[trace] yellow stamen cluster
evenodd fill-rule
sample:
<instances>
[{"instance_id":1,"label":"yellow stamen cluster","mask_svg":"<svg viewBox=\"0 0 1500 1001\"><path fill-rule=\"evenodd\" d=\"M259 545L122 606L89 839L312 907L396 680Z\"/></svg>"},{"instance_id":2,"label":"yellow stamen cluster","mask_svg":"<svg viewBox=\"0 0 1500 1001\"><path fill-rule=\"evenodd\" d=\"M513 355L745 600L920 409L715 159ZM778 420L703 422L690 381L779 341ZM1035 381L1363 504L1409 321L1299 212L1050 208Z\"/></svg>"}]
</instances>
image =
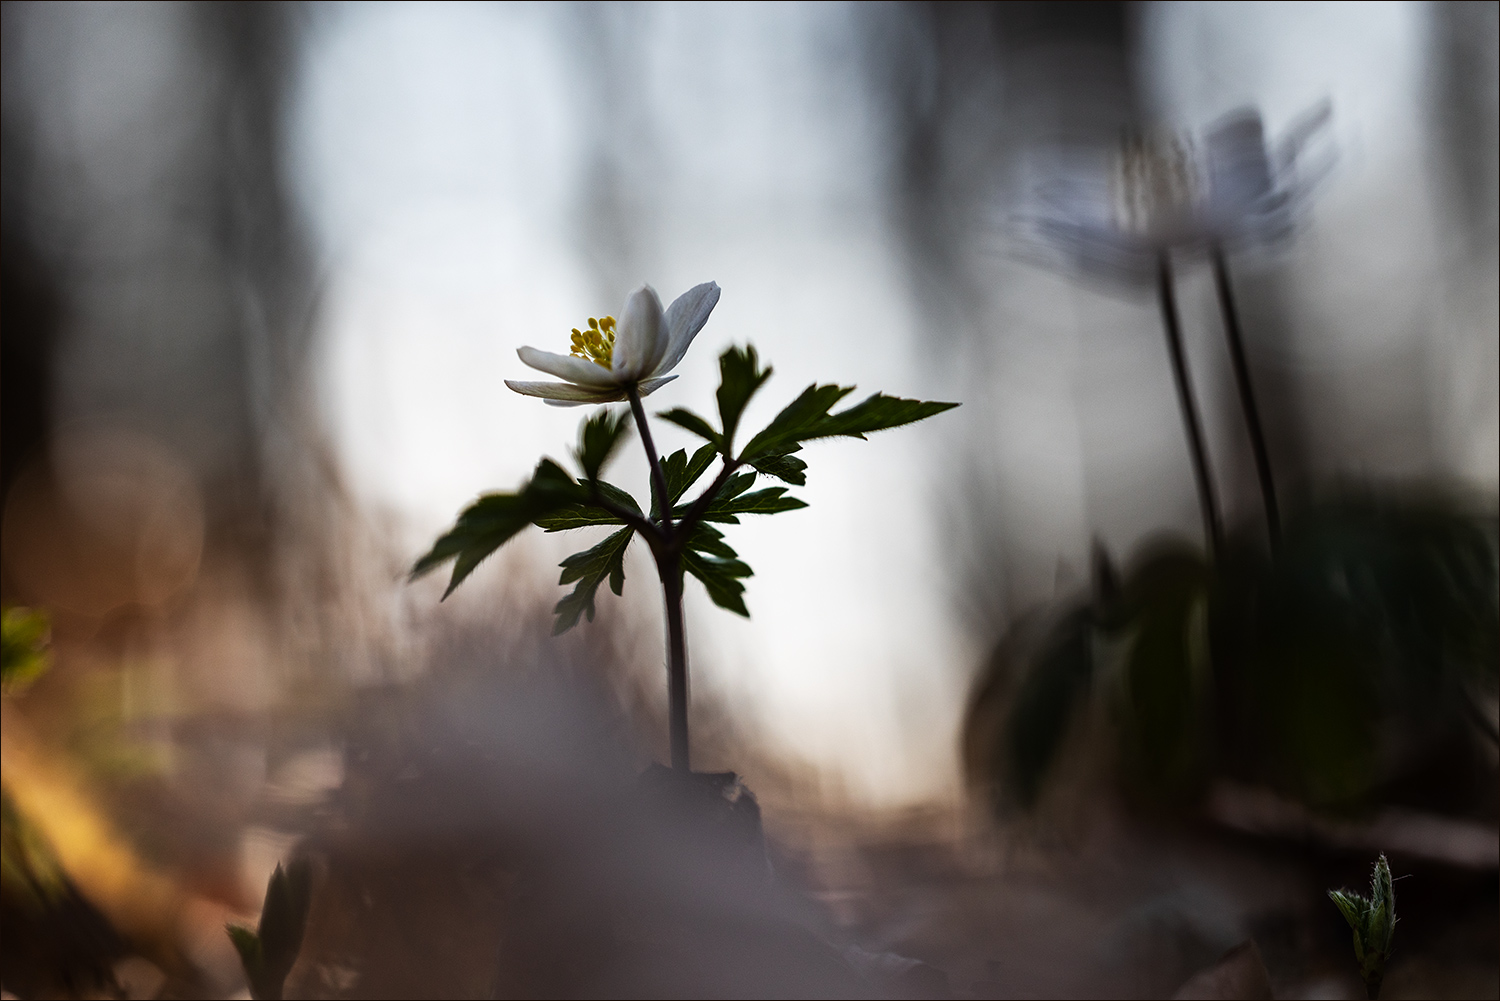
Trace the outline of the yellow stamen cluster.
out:
<instances>
[{"instance_id":1,"label":"yellow stamen cluster","mask_svg":"<svg viewBox=\"0 0 1500 1001\"><path fill-rule=\"evenodd\" d=\"M612 355L616 332L616 319L610 315L599 319L589 317L587 332L573 327L571 340L572 346L571 351L572 355L595 363L607 369L612 366Z\"/></svg>"}]
</instances>

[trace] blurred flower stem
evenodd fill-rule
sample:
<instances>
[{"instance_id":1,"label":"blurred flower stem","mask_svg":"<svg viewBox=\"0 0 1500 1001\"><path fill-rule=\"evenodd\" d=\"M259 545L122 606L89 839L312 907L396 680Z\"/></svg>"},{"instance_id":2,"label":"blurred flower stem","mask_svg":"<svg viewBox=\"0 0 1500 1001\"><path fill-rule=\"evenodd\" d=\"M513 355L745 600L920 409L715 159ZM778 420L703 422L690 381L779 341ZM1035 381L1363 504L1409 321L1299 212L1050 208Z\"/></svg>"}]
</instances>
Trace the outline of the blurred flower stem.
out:
<instances>
[{"instance_id":1,"label":"blurred flower stem","mask_svg":"<svg viewBox=\"0 0 1500 1001\"><path fill-rule=\"evenodd\" d=\"M1157 254L1157 282L1159 299L1176 388L1184 422L1204 526L1206 548L1211 553L1218 553L1222 535L1217 501L1205 447L1201 421L1193 393L1182 340L1180 318L1177 305L1169 250L1163 249Z\"/></svg>"},{"instance_id":2,"label":"blurred flower stem","mask_svg":"<svg viewBox=\"0 0 1500 1001\"><path fill-rule=\"evenodd\" d=\"M652 547L662 584L666 618L668 665L669 711L669 743L672 768L685 772L691 771L688 711L688 682L683 605L683 573L679 548L671 544L676 535L671 516L672 505L665 478L638 390L632 386L625 390L649 464L652 490L661 515L660 530L666 544Z\"/></svg>"},{"instance_id":3,"label":"blurred flower stem","mask_svg":"<svg viewBox=\"0 0 1500 1001\"><path fill-rule=\"evenodd\" d=\"M1280 514L1267 445L1245 353L1242 332L1223 245L1216 242L1210 248L1212 270L1238 393L1256 468L1270 540L1273 546L1279 542L1281 533Z\"/></svg>"}]
</instances>

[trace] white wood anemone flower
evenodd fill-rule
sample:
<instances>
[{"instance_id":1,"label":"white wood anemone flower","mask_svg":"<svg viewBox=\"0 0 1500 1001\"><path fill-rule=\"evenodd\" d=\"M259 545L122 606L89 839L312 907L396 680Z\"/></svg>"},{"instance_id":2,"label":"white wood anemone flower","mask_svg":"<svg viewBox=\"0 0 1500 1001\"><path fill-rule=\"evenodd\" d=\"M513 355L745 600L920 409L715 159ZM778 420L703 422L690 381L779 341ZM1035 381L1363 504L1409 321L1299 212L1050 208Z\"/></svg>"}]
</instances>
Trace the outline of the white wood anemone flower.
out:
<instances>
[{"instance_id":1,"label":"white wood anemone flower","mask_svg":"<svg viewBox=\"0 0 1500 1001\"><path fill-rule=\"evenodd\" d=\"M589 318L587 330L572 329L572 352L566 356L526 346L518 349L519 358L528 366L565 380L561 382L504 381L509 388L521 394L541 398L553 406L575 406L616 402L627 399L631 390L644 397L677 377L668 373L676 367L706 322L722 292L715 282L706 282L689 289L664 310L656 291L644 284L629 296L619 317Z\"/></svg>"},{"instance_id":2,"label":"white wood anemone flower","mask_svg":"<svg viewBox=\"0 0 1500 1001\"><path fill-rule=\"evenodd\" d=\"M1024 243L1050 249L1039 256L1052 260L1060 253L1064 262L1085 273L1133 282L1154 280L1157 255L1179 248L1200 249L1220 245L1270 247L1289 237L1317 182L1329 171L1329 155L1309 163L1304 150L1326 130L1331 114L1325 101L1298 118L1275 145L1268 144L1259 112L1249 107L1228 114L1206 129L1201 146L1170 132L1133 137L1102 157L1099 150L1070 153L1054 164L1049 178L1033 195L1035 209L1022 215Z\"/></svg>"}]
</instances>

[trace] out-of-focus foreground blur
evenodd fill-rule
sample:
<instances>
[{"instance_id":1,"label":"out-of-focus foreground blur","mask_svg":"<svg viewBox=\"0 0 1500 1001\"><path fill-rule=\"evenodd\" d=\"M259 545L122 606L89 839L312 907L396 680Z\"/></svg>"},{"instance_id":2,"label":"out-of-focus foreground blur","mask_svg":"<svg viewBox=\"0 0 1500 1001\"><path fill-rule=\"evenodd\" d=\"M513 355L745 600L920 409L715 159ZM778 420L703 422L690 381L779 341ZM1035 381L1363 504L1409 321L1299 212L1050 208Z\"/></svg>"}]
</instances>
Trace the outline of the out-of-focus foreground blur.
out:
<instances>
[{"instance_id":1,"label":"out-of-focus foreground blur","mask_svg":"<svg viewBox=\"0 0 1500 1001\"><path fill-rule=\"evenodd\" d=\"M247 997L250 986L224 924L255 927L276 864L312 874L305 930L286 997L863 996L1363 997L1347 927L1324 891L1364 883L1377 854L1390 857L1400 922L1381 997L1496 997L1497 975L1497 427L1497 25L1495 4L944 3L763 5L49 4L3 4L3 556L0 591L7 612L0 977L8 996ZM749 341L776 370L746 427L817 379L963 406L911 429L810 450L809 508L739 529L751 619L732 617L688 586L695 765L723 778L722 826L683 819L647 765L666 756L666 691L659 589L646 553L631 552L624 596L601 595L598 620L551 639L558 561L575 541L531 531L490 559L452 599L405 571L476 493L516 487L543 453L564 458L581 415L508 392L522 344L561 351L569 331L648 281L667 298L712 279L724 296L657 406L711 407L719 351ZM1146 171L1143 136L1169 152L1177 187L1210 192L1187 228L1137 225L1177 188L1120 206L1120 186ZM1229 219L1220 153L1241 174L1272 178ZM638 448L626 446L611 473L644 497ZM1175 372L1162 322L1178 316L1186 365ZM1166 259L1165 287L1131 267ZM660 423L663 453L691 439Z\"/></svg>"}]
</instances>

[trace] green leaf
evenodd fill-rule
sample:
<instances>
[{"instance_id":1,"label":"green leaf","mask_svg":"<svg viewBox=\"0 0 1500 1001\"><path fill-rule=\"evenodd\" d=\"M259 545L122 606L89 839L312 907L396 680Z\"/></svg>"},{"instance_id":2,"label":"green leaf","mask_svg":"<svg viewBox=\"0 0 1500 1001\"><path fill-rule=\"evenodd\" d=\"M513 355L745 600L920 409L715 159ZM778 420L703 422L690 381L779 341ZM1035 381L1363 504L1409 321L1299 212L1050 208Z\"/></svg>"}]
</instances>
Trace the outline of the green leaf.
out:
<instances>
[{"instance_id":1,"label":"green leaf","mask_svg":"<svg viewBox=\"0 0 1500 1001\"><path fill-rule=\"evenodd\" d=\"M732 524L738 524L737 514L771 514L800 509L809 506L799 498L783 496L787 487L772 487L748 493L742 491L753 482L754 474L741 474L746 478L743 482L735 484L741 477L732 478L726 489L703 513L703 520ZM732 485L739 486L738 490L731 493L728 489ZM685 513L687 509L684 505L677 513Z\"/></svg>"},{"instance_id":2,"label":"green leaf","mask_svg":"<svg viewBox=\"0 0 1500 1001\"><path fill-rule=\"evenodd\" d=\"M591 504L579 504L563 508L554 513L534 519L533 523L548 533L598 525L619 525L624 523L620 517L605 509ZM634 514L641 515L641 510L634 497L622 489L602 480L596 480L593 484L605 499Z\"/></svg>"},{"instance_id":3,"label":"green leaf","mask_svg":"<svg viewBox=\"0 0 1500 1001\"><path fill-rule=\"evenodd\" d=\"M717 450L714 445L708 444L701 447L693 453L679 477L667 476L668 489L673 504L697 481L712 463L717 454Z\"/></svg>"},{"instance_id":4,"label":"green leaf","mask_svg":"<svg viewBox=\"0 0 1500 1001\"><path fill-rule=\"evenodd\" d=\"M785 454L796 450L802 440L814 436L813 430L821 420L826 418L831 407L856 388L816 384L809 387L788 405L760 432L751 439L740 456L741 460L752 463L759 458Z\"/></svg>"},{"instance_id":5,"label":"green leaf","mask_svg":"<svg viewBox=\"0 0 1500 1001\"><path fill-rule=\"evenodd\" d=\"M624 557L635 529L625 528L611 535L590 549L567 557L560 565L563 569L559 583L564 584L579 581L574 590L556 604L554 612L557 617L552 634L558 635L574 627L584 614L592 622L595 614L594 598L599 585L608 577L613 592L618 596L622 591L624 580Z\"/></svg>"},{"instance_id":6,"label":"green leaf","mask_svg":"<svg viewBox=\"0 0 1500 1001\"><path fill-rule=\"evenodd\" d=\"M239 956L246 975L252 998L258 1001L278 1001L283 997L284 983L299 954L304 936L311 899L312 869L307 859L295 859L285 868L278 864L269 880L261 915L256 931L236 925L226 925L226 931Z\"/></svg>"},{"instance_id":7,"label":"green leaf","mask_svg":"<svg viewBox=\"0 0 1500 1001\"><path fill-rule=\"evenodd\" d=\"M253 984L259 982L262 976L263 964L259 937L253 930L233 924L226 924L225 929L240 958L247 980Z\"/></svg>"},{"instance_id":8,"label":"green leaf","mask_svg":"<svg viewBox=\"0 0 1500 1001\"><path fill-rule=\"evenodd\" d=\"M815 437L846 436L861 438L866 434L911 424L956 407L959 403L922 401L887 396L878 392L858 404L820 422Z\"/></svg>"},{"instance_id":9,"label":"green leaf","mask_svg":"<svg viewBox=\"0 0 1500 1001\"><path fill-rule=\"evenodd\" d=\"M588 492L552 461L543 458L531 479L517 493L496 493L483 496L463 511L453 527L433 544L431 550L416 562L410 574L411 579L417 579L451 559L455 561L451 579L443 595L444 599L488 556L533 522L566 508L588 502Z\"/></svg>"},{"instance_id":10,"label":"green leaf","mask_svg":"<svg viewBox=\"0 0 1500 1001\"><path fill-rule=\"evenodd\" d=\"M720 488L714 499L705 510L702 519L737 525L739 520L725 507L753 484L757 474L753 472L733 474ZM686 504L674 509L674 517L684 517L693 505Z\"/></svg>"},{"instance_id":11,"label":"green leaf","mask_svg":"<svg viewBox=\"0 0 1500 1001\"><path fill-rule=\"evenodd\" d=\"M772 487L744 494L719 505L712 505L710 509L713 513L756 514L771 514L804 508L808 506L805 502L797 498L785 496L786 487Z\"/></svg>"},{"instance_id":12,"label":"green leaf","mask_svg":"<svg viewBox=\"0 0 1500 1001\"><path fill-rule=\"evenodd\" d=\"M807 467L806 462L791 455L775 455L753 461L751 465L763 474L775 477L793 485L801 486L806 484L805 471Z\"/></svg>"},{"instance_id":13,"label":"green leaf","mask_svg":"<svg viewBox=\"0 0 1500 1001\"><path fill-rule=\"evenodd\" d=\"M731 455L735 433L744 408L750 399L771 374L771 368L760 369L755 349L748 345L743 349L731 347L720 356L721 384L716 394L723 432L722 448L726 456Z\"/></svg>"},{"instance_id":14,"label":"green leaf","mask_svg":"<svg viewBox=\"0 0 1500 1001\"><path fill-rule=\"evenodd\" d=\"M684 450L679 450L662 460L662 470L671 502L675 504L687 489L695 483L712 463L719 450L712 444L707 444L696 450L690 458ZM653 520L659 518L660 514L653 497L651 516Z\"/></svg>"},{"instance_id":15,"label":"green leaf","mask_svg":"<svg viewBox=\"0 0 1500 1001\"><path fill-rule=\"evenodd\" d=\"M1359 894L1342 890L1328 890L1328 896L1334 902L1341 914L1352 929L1357 931L1361 928L1363 912L1368 902Z\"/></svg>"},{"instance_id":16,"label":"green leaf","mask_svg":"<svg viewBox=\"0 0 1500 1001\"><path fill-rule=\"evenodd\" d=\"M709 555L730 560L737 559L737 553L723 541L723 533L709 523L700 521L694 526L693 531L686 544L687 548Z\"/></svg>"},{"instance_id":17,"label":"green leaf","mask_svg":"<svg viewBox=\"0 0 1500 1001\"><path fill-rule=\"evenodd\" d=\"M580 424L579 444L574 453L584 474L584 479L589 481L596 480L602 468L617 446L631 419L629 410L614 412L607 408L599 410Z\"/></svg>"},{"instance_id":18,"label":"green leaf","mask_svg":"<svg viewBox=\"0 0 1500 1001\"><path fill-rule=\"evenodd\" d=\"M875 394L860 403L837 414L829 414L831 407L855 388L829 385L811 385L747 445L740 459L753 464L765 458L780 456L796 451L801 442L835 436L863 438L865 434L913 423L958 406L954 403L918 401Z\"/></svg>"},{"instance_id":19,"label":"green leaf","mask_svg":"<svg viewBox=\"0 0 1500 1001\"><path fill-rule=\"evenodd\" d=\"M708 555L687 549L681 556L683 569L703 583L711 599L716 605L748 618L749 614L741 596L745 590L739 579L752 576L753 572L748 565L739 560Z\"/></svg>"},{"instance_id":20,"label":"green leaf","mask_svg":"<svg viewBox=\"0 0 1500 1001\"><path fill-rule=\"evenodd\" d=\"M259 925L257 929L267 986L274 984L275 995L280 996L282 984L293 966L300 951L310 908L312 875L310 863L305 859L295 859L284 869L278 864L270 879Z\"/></svg>"},{"instance_id":21,"label":"green leaf","mask_svg":"<svg viewBox=\"0 0 1500 1001\"><path fill-rule=\"evenodd\" d=\"M686 409L680 407L656 414L661 418L677 425L692 433L697 435L714 444L717 450L722 448L722 436L709 425L706 420Z\"/></svg>"}]
</instances>

